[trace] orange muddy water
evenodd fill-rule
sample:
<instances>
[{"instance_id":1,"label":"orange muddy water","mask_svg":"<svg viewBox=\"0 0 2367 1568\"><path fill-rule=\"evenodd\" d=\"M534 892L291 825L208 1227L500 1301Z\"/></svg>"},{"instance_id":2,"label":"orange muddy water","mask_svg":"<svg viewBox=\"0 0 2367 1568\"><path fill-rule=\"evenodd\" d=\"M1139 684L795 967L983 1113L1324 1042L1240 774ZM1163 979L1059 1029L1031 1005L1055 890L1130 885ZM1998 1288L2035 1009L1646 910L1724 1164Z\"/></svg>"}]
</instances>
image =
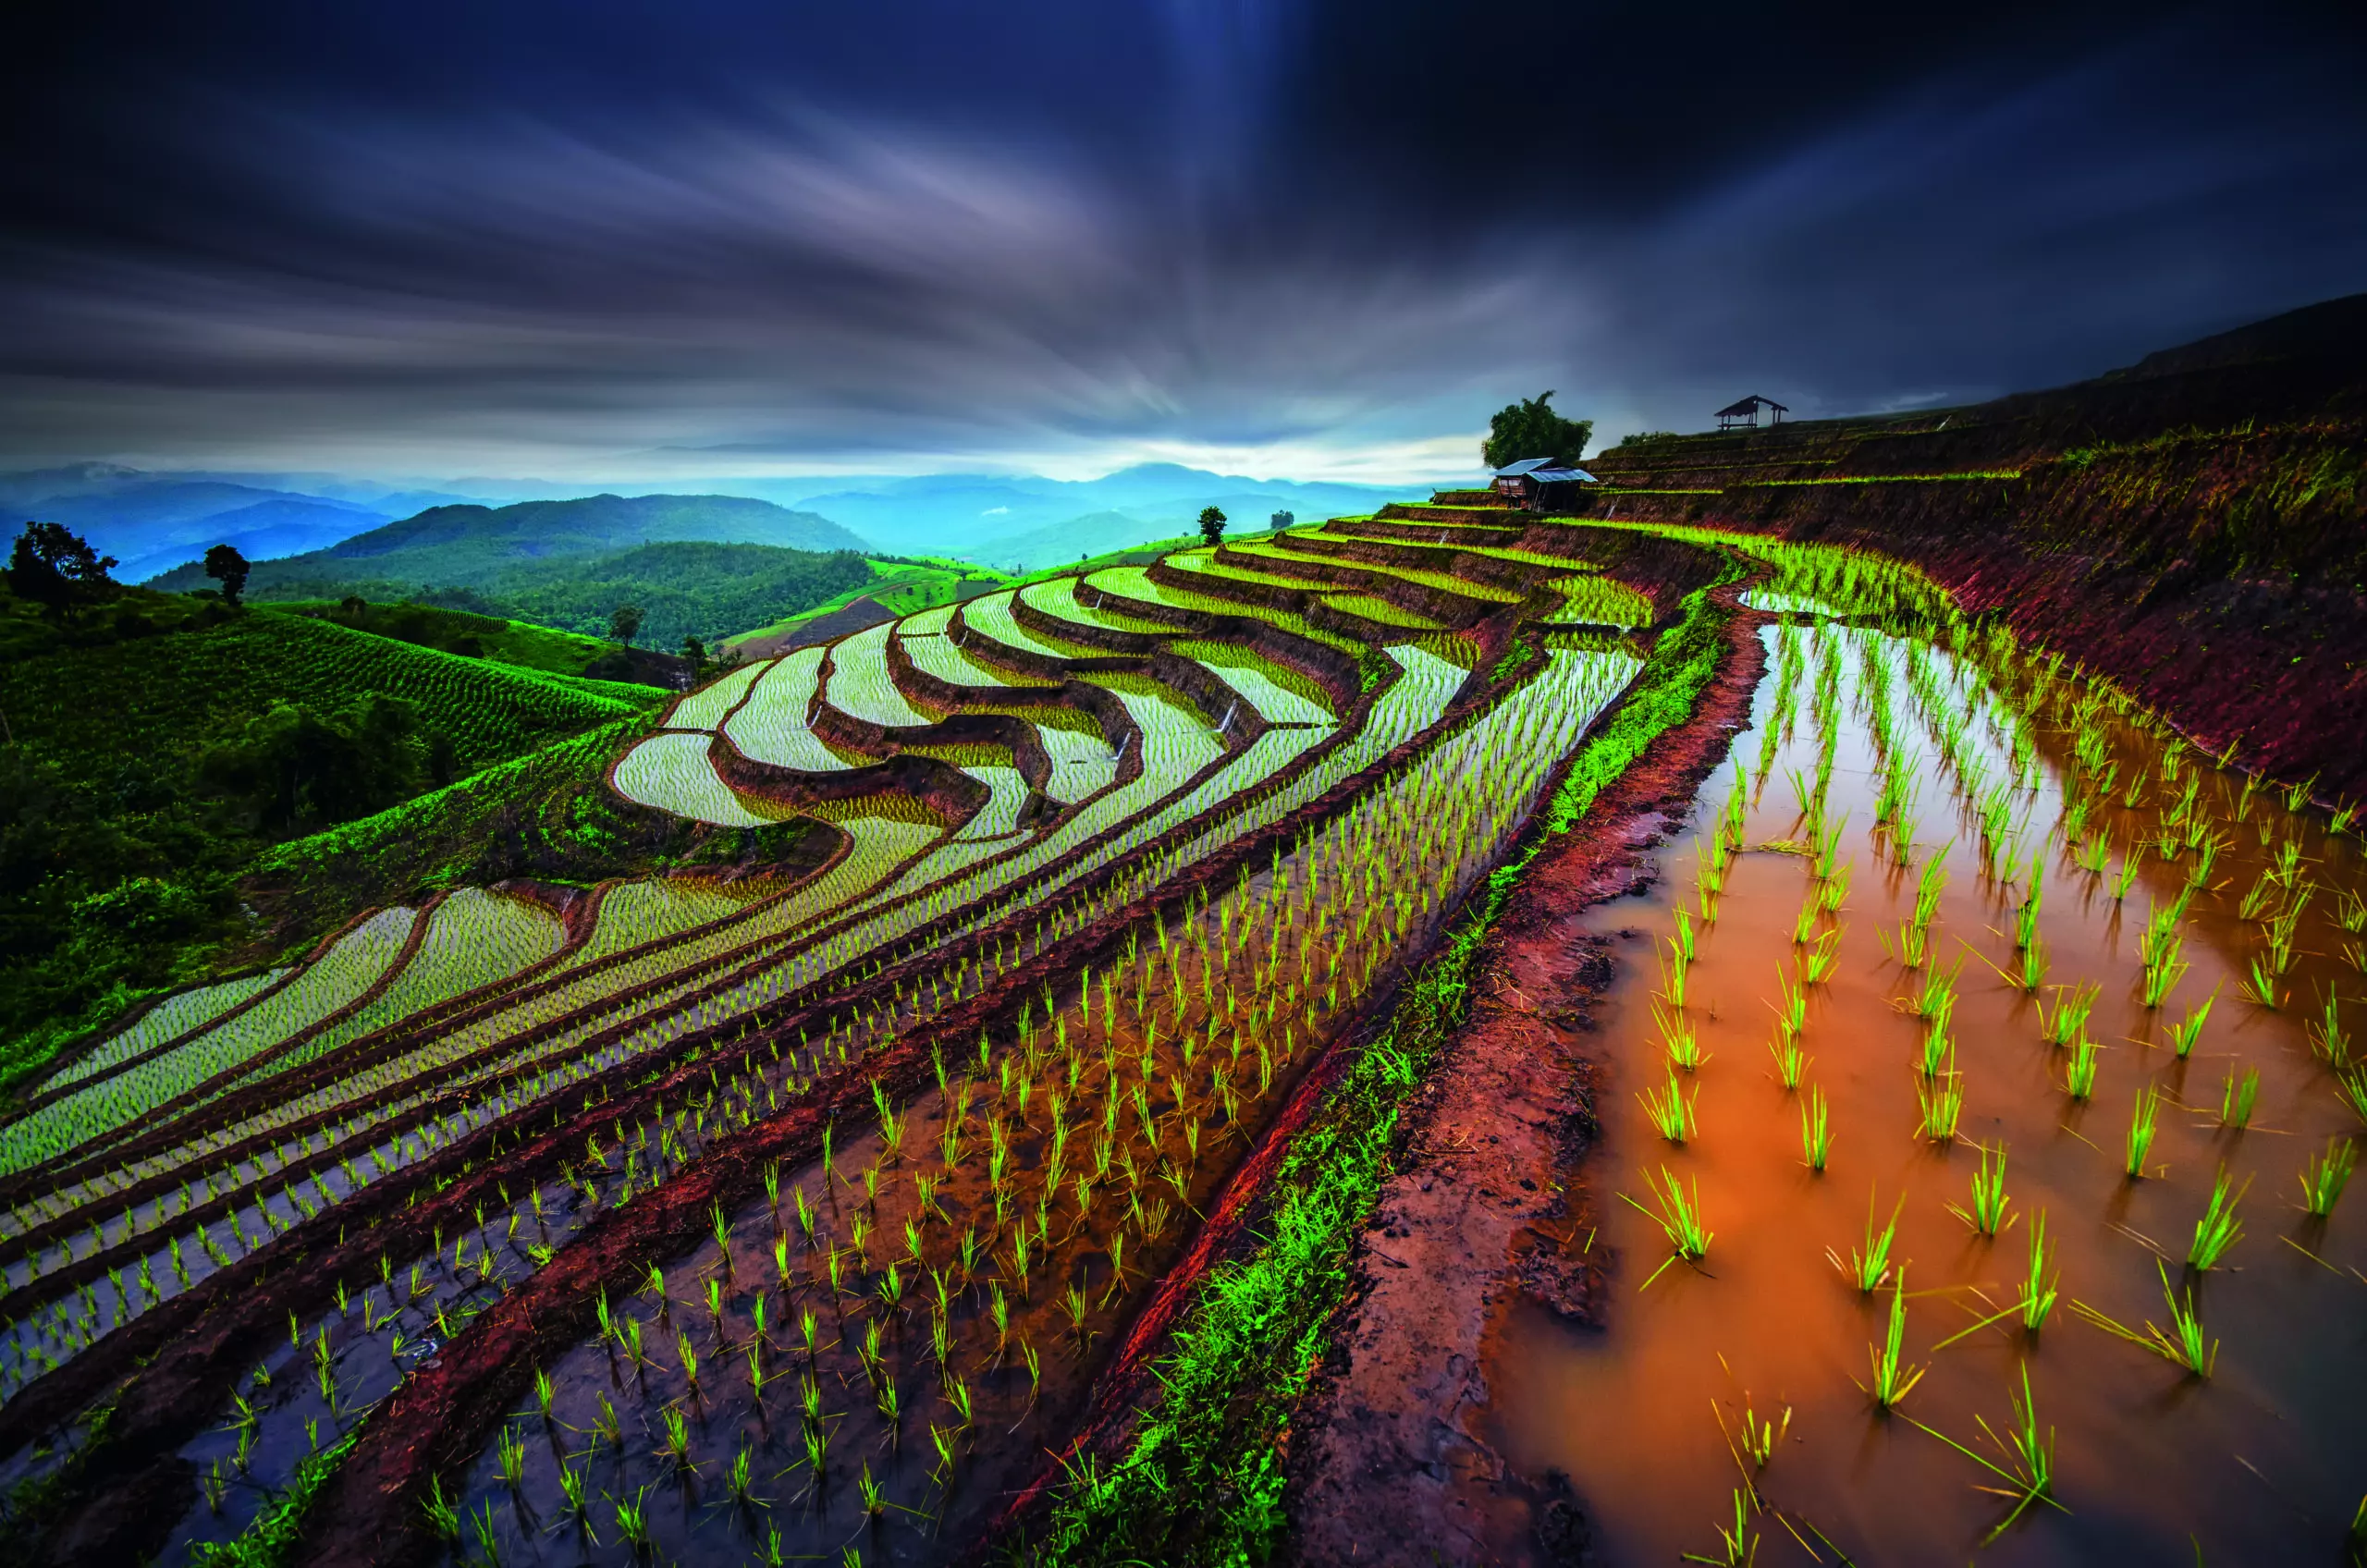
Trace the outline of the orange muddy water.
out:
<instances>
[{"instance_id":1,"label":"orange muddy water","mask_svg":"<svg viewBox=\"0 0 2367 1568\"><path fill-rule=\"evenodd\" d=\"M1578 1328L1525 1302L1502 1321L1491 1356L1487 1435L1524 1474L1570 1476L1604 1563L1725 1562L1737 1488L1756 1488L1757 1562L2241 1564L2337 1562L2367 1480L2367 1192L2350 1194L2323 1220L2303 1212L2300 1172L2362 1128L2312 1037L2334 994L2342 1031L2367 1025L2360 951L2361 847L2198 755L2105 713L2098 727L2115 784L2086 815L2111 851L2101 874L2080 869L2061 830L2075 738L2063 681L2037 724L2013 882L1984 871L1977 811L1951 789L1927 711L1904 680L1905 643L1858 631L1797 630L1796 711L1771 758L1763 752L1785 673L1776 660L1738 744L1746 846L1810 839L1790 771L1812 790L1821 740L1813 694L1822 658L1838 660L1826 820L1851 875L1845 900L1811 929L1841 932L1832 979L1808 987L1800 1090L1778 1083L1773 1005L1814 947L1795 946L1795 920L1814 888L1812 858L1779 846L1735 854L1707 924L1696 878L1737 782L1731 766L1700 793L1695 842L1671 844L1659 888L1593 912L1595 929L1620 932L1621 977L1602 1008L1602 1138L1580 1170L1587 1220L1613 1280L1602 1328ZM2155 833L2189 781L2226 846L2180 924L2187 971L2156 1011L2143 1006L2139 946L2151 907L2176 900L2195 861L2151 851L2121 900L2113 887L2134 836ZM1959 971L1950 1028L1964 1110L1954 1140L1922 1136L1924 1021L1912 1007L1924 978L1891 956L1930 858L1949 841L1928 962ZM1659 1133L1637 1096L1665 1084L1666 958L1683 908L1697 939L1682 1008L1707 1058L1678 1082L1697 1096L1695 1135L1678 1147ZM1928 1370L1890 1415L1865 1388L1891 1312L1892 1287L1865 1295L1827 1257L1865 1245L1870 1206L1878 1228L1897 1213L1891 1282L1905 1279L1904 1362ZM1874 823L1881 783L1866 693L1884 680L1901 760L1921 778L1907 867ZM2138 1333L2169 1324L2163 1273L2219 1347L2207 1379L2101 1328L2078 1304ZM1671 1257L1645 1183L1666 1171L1697 1195L1711 1241L1698 1267ZM2075 986L2098 987L2086 1032L2099 1048L2090 1098L2067 1092L2075 1054L2047 1043L2041 1019ZM2041 1439L2054 1438L2052 1501L2017 1505L2010 1437L2026 1367ZM2189 1269L2189 1243L2224 1170L2244 1232L2214 1270ZM2238 993L2273 926L2303 895L2275 1011ZM2042 1214L2060 1295L2041 1331L2027 1333L2015 1308ZM1982 1145L2003 1153L2009 1207L1993 1239L1967 1221ZM2044 981L2026 991L2017 930L2037 851ZM1816 1174L1803 1162L1802 1098L1815 1089L1830 1107L1829 1168ZM2125 1173L2132 1107L2150 1085L2162 1098L2142 1178ZM2227 1080L2260 1075L2248 1127L2222 1124ZM2011 766L2001 731L1975 722L1968 746L2000 777ZM2190 1057L2178 1058L2167 1026L2216 995ZM1745 1450L1744 1413L1781 1432L1762 1468ZM1933 654L1944 704L1981 684Z\"/></svg>"}]
</instances>

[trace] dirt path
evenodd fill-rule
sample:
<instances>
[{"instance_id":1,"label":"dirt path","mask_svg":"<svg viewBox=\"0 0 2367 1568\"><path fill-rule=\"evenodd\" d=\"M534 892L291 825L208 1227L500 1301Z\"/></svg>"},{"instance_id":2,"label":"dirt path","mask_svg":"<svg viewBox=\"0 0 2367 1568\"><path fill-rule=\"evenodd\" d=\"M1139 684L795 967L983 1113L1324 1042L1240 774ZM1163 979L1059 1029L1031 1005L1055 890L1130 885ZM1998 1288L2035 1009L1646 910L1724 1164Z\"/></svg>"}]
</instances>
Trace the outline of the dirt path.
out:
<instances>
[{"instance_id":1,"label":"dirt path","mask_svg":"<svg viewBox=\"0 0 2367 1568\"><path fill-rule=\"evenodd\" d=\"M1290 1453L1297 1554L1305 1563L1546 1563L1582 1562L1587 1528L1562 1478L1517 1476L1481 1436L1483 1345L1503 1316L1525 1293L1572 1317L1589 1318L1602 1260L1574 1256L1589 1231L1583 1198L1565 1194L1561 1182L1593 1139L1595 1073L1588 1010L1613 975L1605 939L1578 924L1586 909L1650 885L1650 850L1680 821L1702 778L1724 758L1765 664L1755 613L1739 610L1729 627L1731 656L1687 724L1665 733L1599 802L1585 823L1539 855L1510 900L1482 957L1468 1019L1408 1114L1413 1158L1385 1191L1356 1251L1353 1300L1298 1428L1308 1435Z\"/></svg>"}]
</instances>

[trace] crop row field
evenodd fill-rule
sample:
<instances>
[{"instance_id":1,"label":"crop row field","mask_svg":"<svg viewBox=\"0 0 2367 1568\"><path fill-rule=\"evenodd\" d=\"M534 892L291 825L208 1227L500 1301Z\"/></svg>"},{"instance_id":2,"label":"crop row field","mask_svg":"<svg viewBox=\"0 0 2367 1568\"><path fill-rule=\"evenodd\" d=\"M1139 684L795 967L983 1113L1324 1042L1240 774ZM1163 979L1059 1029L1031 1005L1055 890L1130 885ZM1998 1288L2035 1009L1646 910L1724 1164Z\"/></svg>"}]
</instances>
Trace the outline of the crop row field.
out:
<instances>
[{"instance_id":1,"label":"crop row field","mask_svg":"<svg viewBox=\"0 0 2367 1568\"><path fill-rule=\"evenodd\" d=\"M336 1489L345 1467L387 1478L394 1557L632 1562L644 1552L830 1555L853 1529L909 1537L897 1556L955 1556L1064 1430L1097 1370L1299 1081L1426 948L1521 831L1549 778L1639 668L1624 644L1538 636L1554 623L1647 624L1662 618L1639 588L1629 621L1568 613L1586 552L1579 529L1470 558L1345 521L1254 573L1196 557L1030 584L741 667L681 700L609 761L608 788L636 806L730 831L808 817L835 847L810 870L622 879L555 905L533 889L464 888L366 915L305 960L167 999L79 1057L12 1112L0 1168L0 1480L70 1511L163 1466L186 1480L138 1550L175 1563L262 1527L288 1499L326 1484L319 1528L380 1506Z\"/></svg>"},{"instance_id":2,"label":"crop row field","mask_svg":"<svg viewBox=\"0 0 2367 1568\"><path fill-rule=\"evenodd\" d=\"M1744 602L1786 619L1763 630L1772 665L1727 767L1701 788L1669 882L1616 908L1621 977L1604 1012L1602 1136L1574 1182L1573 1239L1606 1279L1600 1327L1517 1318L1483 1366L1507 1464L1567 1476L1602 1550L1617 1561L1884 1561L2301 1562L2354 1550L2362 1476L2352 1427L2366 1372L2353 1340L2367 1236L2345 1194L2367 1118L2367 1062L2356 1043L2367 974L2367 868L2352 813L2312 808L2310 781L2269 782L2204 751L2072 657L1968 622L1921 573L1870 555L1698 530L1651 529L1746 552L1768 571Z\"/></svg>"}]
</instances>

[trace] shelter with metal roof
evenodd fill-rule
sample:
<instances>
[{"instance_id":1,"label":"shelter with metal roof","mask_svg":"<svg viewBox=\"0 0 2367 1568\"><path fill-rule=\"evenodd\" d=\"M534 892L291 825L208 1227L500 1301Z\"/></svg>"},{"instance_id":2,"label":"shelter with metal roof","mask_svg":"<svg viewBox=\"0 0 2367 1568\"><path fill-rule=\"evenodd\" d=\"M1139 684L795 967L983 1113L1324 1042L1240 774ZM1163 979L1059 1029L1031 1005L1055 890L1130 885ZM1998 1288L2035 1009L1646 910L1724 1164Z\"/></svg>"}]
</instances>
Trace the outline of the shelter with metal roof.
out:
<instances>
[{"instance_id":1,"label":"shelter with metal roof","mask_svg":"<svg viewBox=\"0 0 2367 1568\"><path fill-rule=\"evenodd\" d=\"M1759 422L1759 413L1762 408L1771 411L1770 424L1780 424L1783 417L1790 411L1787 407L1760 395L1753 394L1746 397L1718 411L1719 429L1725 430L1739 426L1757 428Z\"/></svg>"},{"instance_id":2,"label":"shelter with metal roof","mask_svg":"<svg viewBox=\"0 0 2367 1568\"><path fill-rule=\"evenodd\" d=\"M1547 510L1556 501L1574 496L1576 492L1564 487L1597 483L1595 476L1558 458L1526 459L1495 471L1491 487L1532 510Z\"/></svg>"}]
</instances>

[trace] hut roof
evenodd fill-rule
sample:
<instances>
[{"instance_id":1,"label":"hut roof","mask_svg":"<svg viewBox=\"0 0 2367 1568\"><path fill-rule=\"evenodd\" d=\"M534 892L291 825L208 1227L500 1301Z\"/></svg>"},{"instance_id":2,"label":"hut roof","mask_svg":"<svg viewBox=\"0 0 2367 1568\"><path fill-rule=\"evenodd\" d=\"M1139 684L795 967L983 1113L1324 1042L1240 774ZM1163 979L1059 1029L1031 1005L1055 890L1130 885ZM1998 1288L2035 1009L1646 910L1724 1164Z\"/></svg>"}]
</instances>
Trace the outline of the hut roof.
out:
<instances>
[{"instance_id":1,"label":"hut roof","mask_svg":"<svg viewBox=\"0 0 2367 1568\"><path fill-rule=\"evenodd\" d=\"M1714 418L1749 417L1762 407L1785 413L1790 411L1786 406L1760 395L1752 394L1718 411Z\"/></svg>"}]
</instances>

